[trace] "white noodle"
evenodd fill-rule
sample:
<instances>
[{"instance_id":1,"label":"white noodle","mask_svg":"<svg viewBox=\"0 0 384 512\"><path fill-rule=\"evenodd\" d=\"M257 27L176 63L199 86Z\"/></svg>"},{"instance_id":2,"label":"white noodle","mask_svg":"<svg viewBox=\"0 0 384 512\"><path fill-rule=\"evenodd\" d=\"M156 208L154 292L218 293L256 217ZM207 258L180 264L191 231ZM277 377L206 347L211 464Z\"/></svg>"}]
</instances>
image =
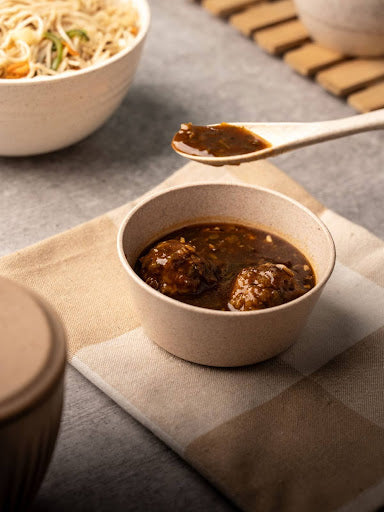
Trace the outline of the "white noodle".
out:
<instances>
[{"instance_id":1,"label":"white noodle","mask_svg":"<svg viewBox=\"0 0 384 512\"><path fill-rule=\"evenodd\" d=\"M107 59L133 44L139 28L138 12L130 3L119 4L114 0L0 0L0 78L13 78L24 77L31 78L44 75L54 75L61 72L82 69ZM46 37L47 32L57 36L63 45L62 60L58 63L57 58L58 51L53 42ZM82 30L89 37L89 41L78 35L69 36L67 32L71 30ZM54 69L56 61L57 69Z\"/></svg>"}]
</instances>

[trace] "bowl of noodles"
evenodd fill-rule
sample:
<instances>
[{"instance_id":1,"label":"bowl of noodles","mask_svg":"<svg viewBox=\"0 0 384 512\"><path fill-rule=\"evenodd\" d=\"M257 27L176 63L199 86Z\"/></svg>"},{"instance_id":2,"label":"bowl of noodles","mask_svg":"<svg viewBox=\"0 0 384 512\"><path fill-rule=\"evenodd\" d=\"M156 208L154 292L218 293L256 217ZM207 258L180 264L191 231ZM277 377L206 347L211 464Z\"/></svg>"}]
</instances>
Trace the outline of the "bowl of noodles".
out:
<instances>
[{"instance_id":1,"label":"bowl of noodles","mask_svg":"<svg viewBox=\"0 0 384 512\"><path fill-rule=\"evenodd\" d=\"M150 21L150 14L147 0L1 0L0 5L0 156L25 156L50 152L73 144L89 135L103 124L117 109L129 88L139 62Z\"/></svg>"}]
</instances>

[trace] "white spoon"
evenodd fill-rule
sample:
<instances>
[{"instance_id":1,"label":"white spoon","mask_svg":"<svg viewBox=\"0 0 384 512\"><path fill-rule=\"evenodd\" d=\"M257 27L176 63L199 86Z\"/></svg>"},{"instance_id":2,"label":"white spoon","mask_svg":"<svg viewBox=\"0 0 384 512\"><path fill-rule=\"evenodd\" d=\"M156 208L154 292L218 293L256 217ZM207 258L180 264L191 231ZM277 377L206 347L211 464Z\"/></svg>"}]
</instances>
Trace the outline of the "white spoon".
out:
<instances>
[{"instance_id":1,"label":"white spoon","mask_svg":"<svg viewBox=\"0 0 384 512\"><path fill-rule=\"evenodd\" d=\"M178 149L172 144L173 149L182 156L202 163L215 166L228 165L237 165L241 163L262 159L274 156L302 147L342 137L356 133L384 128L384 108L370 113L339 119L319 122L299 123L244 123L238 122L230 124L247 130L268 142L271 146L253 152L219 157L203 154L191 154Z\"/></svg>"}]
</instances>

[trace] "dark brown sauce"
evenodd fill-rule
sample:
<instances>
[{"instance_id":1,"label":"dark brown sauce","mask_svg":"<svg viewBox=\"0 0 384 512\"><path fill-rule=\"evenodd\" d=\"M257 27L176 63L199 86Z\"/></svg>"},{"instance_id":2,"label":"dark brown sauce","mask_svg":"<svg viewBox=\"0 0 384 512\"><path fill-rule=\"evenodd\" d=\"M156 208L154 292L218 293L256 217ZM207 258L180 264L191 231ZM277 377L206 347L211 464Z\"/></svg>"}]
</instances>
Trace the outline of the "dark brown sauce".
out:
<instances>
[{"instance_id":1,"label":"dark brown sauce","mask_svg":"<svg viewBox=\"0 0 384 512\"><path fill-rule=\"evenodd\" d=\"M269 143L245 128L225 123L212 126L197 126L190 123L180 125L180 129L175 135L172 141L172 146L175 150L192 155L221 157L232 156L255 152L270 147Z\"/></svg>"},{"instance_id":2,"label":"dark brown sauce","mask_svg":"<svg viewBox=\"0 0 384 512\"><path fill-rule=\"evenodd\" d=\"M184 227L163 237L145 249L136 262L135 271L149 285L163 293L185 303L206 308L221 310L246 310L263 309L291 301L309 291L315 284L315 275L310 263L302 253L284 239L259 229L227 223L201 224Z\"/></svg>"}]
</instances>

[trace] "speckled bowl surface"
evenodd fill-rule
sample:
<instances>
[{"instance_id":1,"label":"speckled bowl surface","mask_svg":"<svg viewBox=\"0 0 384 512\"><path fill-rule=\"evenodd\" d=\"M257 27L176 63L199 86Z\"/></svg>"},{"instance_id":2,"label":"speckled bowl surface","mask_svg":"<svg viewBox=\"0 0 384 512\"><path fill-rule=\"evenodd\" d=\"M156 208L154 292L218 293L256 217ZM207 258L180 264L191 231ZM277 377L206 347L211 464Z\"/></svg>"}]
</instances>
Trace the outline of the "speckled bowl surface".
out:
<instances>
[{"instance_id":1,"label":"speckled bowl surface","mask_svg":"<svg viewBox=\"0 0 384 512\"><path fill-rule=\"evenodd\" d=\"M384 55L384 0L294 0L300 18L315 40L324 46L347 55L366 56L375 56Z\"/></svg>"},{"instance_id":2,"label":"speckled bowl surface","mask_svg":"<svg viewBox=\"0 0 384 512\"><path fill-rule=\"evenodd\" d=\"M106 121L118 107L126 94L134 76L142 51L150 21L150 13L147 0L132 0L139 13L141 25L133 47L124 50L99 65L95 65L80 71L65 73L49 77L41 77L32 79L0 80L0 156L24 156L50 152L70 145L88 136Z\"/></svg>"},{"instance_id":3,"label":"speckled bowl surface","mask_svg":"<svg viewBox=\"0 0 384 512\"><path fill-rule=\"evenodd\" d=\"M118 251L121 262L127 273L127 289L131 294L138 318L150 339L169 352L186 360L206 365L219 366L236 366L252 364L274 356L288 348L297 338L332 272L335 260L335 248L330 233L320 219L303 206L281 194L257 187L231 184L211 183L172 188L165 192L151 196L130 212L121 225L118 236ZM164 295L147 285L134 271L134 265L141 251L150 243L169 232L186 225L209 221L218 222L230 221L254 226L283 237L292 243L306 255L315 270L317 285L307 293L294 301L269 309L245 312L220 311L201 308L183 303Z\"/></svg>"}]
</instances>

